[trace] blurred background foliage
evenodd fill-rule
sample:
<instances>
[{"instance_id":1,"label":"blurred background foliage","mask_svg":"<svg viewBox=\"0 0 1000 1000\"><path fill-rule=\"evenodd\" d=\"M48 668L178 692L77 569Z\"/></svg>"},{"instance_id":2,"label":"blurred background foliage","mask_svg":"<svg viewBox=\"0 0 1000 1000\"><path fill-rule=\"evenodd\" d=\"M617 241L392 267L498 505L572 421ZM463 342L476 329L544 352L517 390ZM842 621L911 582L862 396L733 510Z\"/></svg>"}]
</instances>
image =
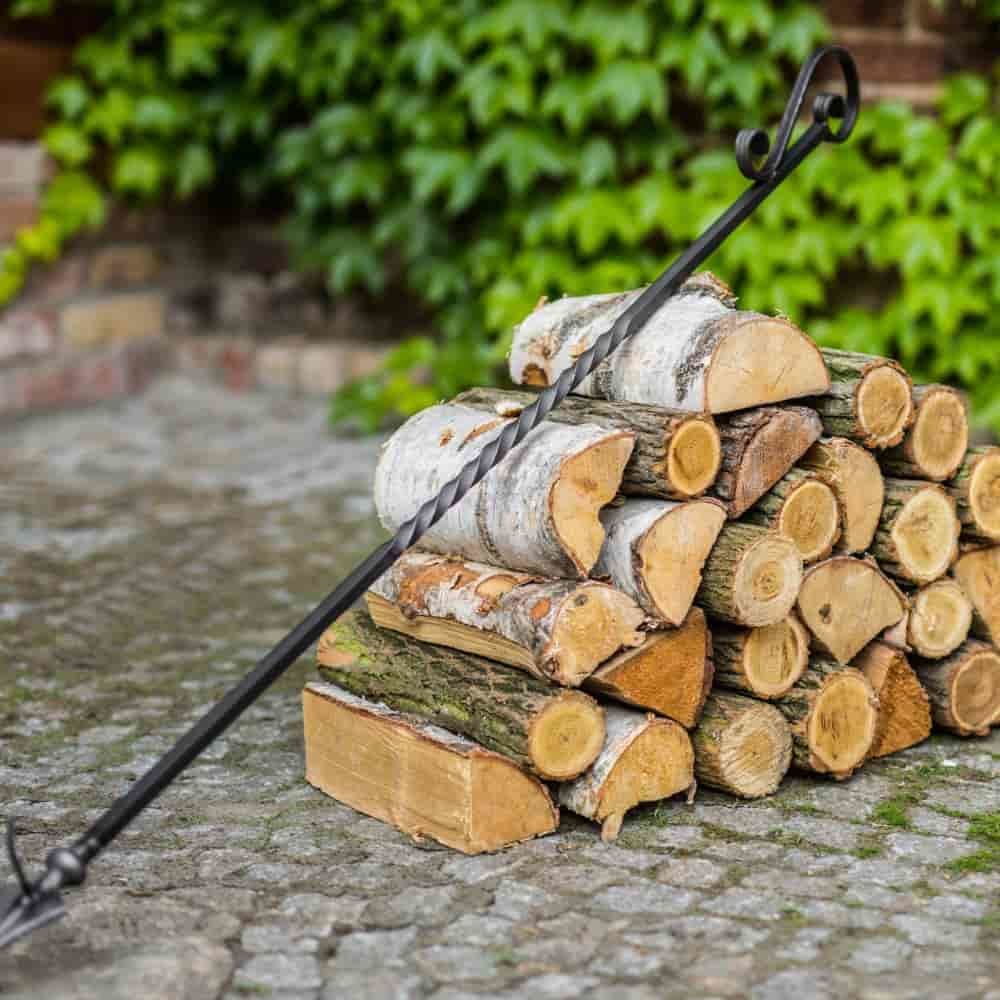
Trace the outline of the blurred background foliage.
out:
<instances>
[{"instance_id":1,"label":"blurred background foliage","mask_svg":"<svg viewBox=\"0 0 1000 1000\"><path fill-rule=\"evenodd\" d=\"M56 82L48 97L54 119L44 142L62 168L48 190L42 215L0 262L0 302L14 294L32 260L50 260L79 228L100 224L107 196L165 202L209 191L283 204L297 267L322 272L333 295L353 289L419 303L434 334L403 340L382 372L345 388L333 403L333 418L354 417L370 428L475 384L501 379L510 330L542 297L616 290L645 283L744 188L730 145L740 126L775 125L797 65L830 33L817 4L798 0L637 0L626 5L586 0L93 0L108 11L104 27L78 47L74 72ZM955 381L972 391L978 421L1000 428L1000 129L997 78L965 74L947 80L936 115L894 103L866 107L849 144L813 156L709 262L750 308L785 313L826 344L897 356L921 379ZM1000 1L977 3L986 30L1000 22ZM17 0L15 13L51 12L54 0Z\"/></svg>"}]
</instances>

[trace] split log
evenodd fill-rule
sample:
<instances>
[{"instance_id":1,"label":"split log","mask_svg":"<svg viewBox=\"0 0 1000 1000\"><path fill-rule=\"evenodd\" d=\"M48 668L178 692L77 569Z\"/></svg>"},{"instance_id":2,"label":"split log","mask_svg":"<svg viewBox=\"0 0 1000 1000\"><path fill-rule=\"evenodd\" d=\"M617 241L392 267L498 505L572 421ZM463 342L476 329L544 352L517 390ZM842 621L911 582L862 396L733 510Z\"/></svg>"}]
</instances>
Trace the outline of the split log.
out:
<instances>
[{"instance_id":1,"label":"split log","mask_svg":"<svg viewBox=\"0 0 1000 1000\"><path fill-rule=\"evenodd\" d=\"M1000 724L1000 654L993 646L974 640L969 640L947 658L934 661L914 660L914 668L930 699L932 716L935 725L963 736L988 736L991 725Z\"/></svg>"},{"instance_id":2,"label":"split log","mask_svg":"<svg viewBox=\"0 0 1000 1000\"><path fill-rule=\"evenodd\" d=\"M885 756L920 743L930 735L932 726L929 700L913 669L901 651L881 642L873 642L855 659L854 666L861 671L872 686L878 699L878 717L875 737L869 753L870 758Z\"/></svg>"},{"instance_id":3,"label":"split log","mask_svg":"<svg viewBox=\"0 0 1000 1000\"><path fill-rule=\"evenodd\" d=\"M722 466L711 493L726 503L728 516L733 519L738 518L779 481L820 436L822 426L815 412L805 407L791 406L778 407L767 406L720 418L718 422L722 449Z\"/></svg>"},{"instance_id":4,"label":"split log","mask_svg":"<svg viewBox=\"0 0 1000 1000\"><path fill-rule=\"evenodd\" d=\"M1000 447L977 447L969 451L955 476L948 484L948 491L956 501L958 516L961 521L963 539L974 543L991 544L1000 540Z\"/></svg>"},{"instance_id":5,"label":"split log","mask_svg":"<svg viewBox=\"0 0 1000 1000\"><path fill-rule=\"evenodd\" d=\"M962 394L948 385L918 385L913 388L915 418L902 443L883 452L878 459L887 475L907 479L925 479L939 482L952 478L961 465L967 449L969 433L967 406Z\"/></svg>"},{"instance_id":6,"label":"split log","mask_svg":"<svg viewBox=\"0 0 1000 1000\"><path fill-rule=\"evenodd\" d=\"M646 616L630 598L611 587L593 581L541 580L529 575L428 553L409 551L376 582L367 596L368 609L376 624L420 640L477 654L514 666L554 683L576 687L602 662L624 646L634 646L643 640L637 630Z\"/></svg>"},{"instance_id":7,"label":"split log","mask_svg":"<svg viewBox=\"0 0 1000 1000\"><path fill-rule=\"evenodd\" d=\"M550 780L575 778L594 762L604 742L604 714L594 699L580 692L560 689L522 673L478 657L429 646L378 628L365 614L354 611L329 628L320 641L317 656L321 677L353 694L415 716L469 738Z\"/></svg>"},{"instance_id":8,"label":"split log","mask_svg":"<svg viewBox=\"0 0 1000 1000\"><path fill-rule=\"evenodd\" d=\"M600 666L584 683L584 689L635 707L650 710L674 720L689 729L697 724L713 681L712 640L703 610L693 607L684 622L677 628L650 632L641 646L621 652Z\"/></svg>"},{"instance_id":9,"label":"split log","mask_svg":"<svg viewBox=\"0 0 1000 1000\"><path fill-rule=\"evenodd\" d=\"M702 583L696 597L697 603L716 617L733 624L752 626L763 626L773 624L785 618L795 603L802 578L802 563L797 550L788 538L758 526L729 521L723 529L704 567Z\"/></svg>"},{"instance_id":10,"label":"split log","mask_svg":"<svg viewBox=\"0 0 1000 1000\"><path fill-rule=\"evenodd\" d=\"M311 682L303 692L306 780L338 801L389 824L418 840L427 837L468 854L490 851L556 831L560 816L544 784L505 758L466 739L355 696L326 683Z\"/></svg>"},{"instance_id":11,"label":"split log","mask_svg":"<svg viewBox=\"0 0 1000 1000\"><path fill-rule=\"evenodd\" d=\"M562 806L602 825L601 837L605 842L616 839L626 812L640 803L658 801L682 792L694 792L693 751L688 733L676 722L617 706L608 706L606 710L606 738L601 754L591 769L573 781L559 786L559 801Z\"/></svg>"},{"instance_id":12,"label":"split log","mask_svg":"<svg viewBox=\"0 0 1000 1000\"><path fill-rule=\"evenodd\" d=\"M775 792L791 765L792 741L789 723L776 708L751 698L724 692L713 692L707 702L700 724L692 734L695 776L700 784L719 789L745 799L759 798Z\"/></svg>"},{"instance_id":13,"label":"split log","mask_svg":"<svg viewBox=\"0 0 1000 1000\"><path fill-rule=\"evenodd\" d=\"M615 496L634 441L632 434L587 425L573 426L544 423L421 538L421 546L429 550L552 577L587 576L598 556L604 535L597 512ZM504 430L509 421L466 406L445 404L427 408L408 420L385 444L375 474L375 507L384 526L394 532Z\"/></svg>"},{"instance_id":14,"label":"split log","mask_svg":"<svg viewBox=\"0 0 1000 1000\"><path fill-rule=\"evenodd\" d=\"M790 538L795 544L805 564L829 557L841 533L840 506L833 489L816 474L799 469L790 469L744 516L743 521L768 527Z\"/></svg>"},{"instance_id":15,"label":"split log","mask_svg":"<svg viewBox=\"0 0 1000 1000\"><path fill-rule=\"evenodd\" d=\"M829 380L822 357L813 342L788 320L733 309L733 294L715 277L705 272L690 279L655 314L645 326L605 361L576 390L579 394L613 400L639 402L697 412L721 413L828 391ZM641 290L558 300L535 309L514 331L510 359L510 375L516 384L548 386L605 332L640 294Z\"/></svg>"},{"instance_id":16,"label":"split log","mask_svg":"<svg viewBox=\"0 0 1000 1000\"><path fill-rule=\"evenodd\" d=\"M672 625L679 625L687 615L702 578L702 568L726 520L725 510L719 501L705 499L678 502L658 500L633 499L604 509L600 516L606 535L600 557L593 571L594 576L606 580L633 600L655 620Z\"/></svg>"},{"instance_id":17,"label":"split log","mask_svg":"<svg viewBox=\"0 0 1000 1000\"><path fill-rule=\"evenodd\" d=\"M954 579L940 579L910 594L910 609L906 617L906 648L927 659L939 659L953 652L966 640L971 626L973 611L972 603Z\"/></svg>"},{"instance_id":18,"label":"split log","mask_svg":"<svg viewBox=\"0 0 1000 1000\"><path fill-rule=\"evenodd\" d=\"M830 485L840 502L843 528L838 550L847 554L865 552L870 545L877 529L884 496L883 478L876 460L868 450L844 438L822 438L805 455L798 464L802 469L813 472Z\"/></svg>"},{"instance_id":19,"label":"split log","mask_svg":"<svg viewBox=\"0 0 1000 1000\"><path fill-rule=\"evenodd\" d=\"M781 698L801 677L809 662L809 633L796 616L790 615L774 625L749 629L717 624L712 630L712 643L716 685L741 691L760 699L771 700Z\"/></svg>"},{"instance_id":20,"label":"split log","mask_svg":"<svg viewBox=\"0 0 1000 1000\"><path fill-rule=\"evenodd\" d=\"M952 574L973 606L973 616L970 630L972 634L986 641L1000 645L1000 545L970 550L961 555L952 568Z\"/></svg>"},{"instance_id":21,"label":"split log","mask_svg":"<svg viewBox=\"0 0 1000 1000\"><path fill-rule=\"evenodd\" d=\"M841 664L848 664L860 650L886 629L895 624L904 616L908 605L905 597L897 586L887 579L874 562L845 556L837 556L806 568L797 603L798 613L820 649L827 651Z\"/></svg>"},{"instance_id":22,"label":"split log","mask_svg":"<svg viewBox=\"0 0 1000 1000\"><path fill-rule=\"evenodd\" d=\"M885 479L885 498L876 534L870 550L885 573L905 581L920 584L930 583L944 574L957 557L960 525L955 509L955 502L941 486L917 480Z\"/></svg>"},{"instance_id":23,"label":"split log","mask_svg":"<svg viewBox=\"0 0 1000 1000\"><path fill-rule=\"evenodd\" d=\"M841 666L829 660L814 656L802 677L785 696L774 704L790 724L793 743L793 762L800 769L843 779L849 777L866 759L876 736L878 717L878 700L870 683L859 670Z\"/></svg>"},{"instance_id":24,"label":"split log","mask_svg":"<svg viewBox=\"0 0 1000 1000\"><path fill-rule=\"evenodd\" d=\"M809 401L822 418L825 435L849 438L870 449L883 449L900 443L914 418L911 379L899 364L889 359L851 352L823 348L821 352L827 367L831 382L829 393Z\"/></svg>"},{"instance_id":25,"label":"split log","mask_svg":"<svg viewBox=\"0 0 1000 1000\"><path fill-rule=\"evenodd\" d=\"M608 401L570 395L545 418L550 421L572 425L589 424L607 429L628 431L635 434L635 446L624 470L620 490L624 495L683 500L702 495L715 481L721 461L719 433L710 415L648 405ZM453 402L474 407L505 417L514 417L537 398L537 394L524 391L487 388L474 388L458 396Z\"/></svg>"}]
</instances>

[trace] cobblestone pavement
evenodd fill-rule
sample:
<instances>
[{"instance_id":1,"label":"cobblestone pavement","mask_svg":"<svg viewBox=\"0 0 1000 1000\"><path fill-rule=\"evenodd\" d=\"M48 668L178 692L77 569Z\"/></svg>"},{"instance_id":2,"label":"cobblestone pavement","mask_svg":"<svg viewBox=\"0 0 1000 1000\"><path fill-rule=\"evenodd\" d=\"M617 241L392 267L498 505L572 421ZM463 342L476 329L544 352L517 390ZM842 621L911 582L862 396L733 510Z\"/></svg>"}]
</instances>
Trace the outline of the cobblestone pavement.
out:
<instances>
[{"instance_id":1,"label":"cobblestone pavement","mask_svg":"<svg viewBox=\"0 0 1000 1000\"><path fill-rule=\"evenodd\" d=\"M311 668L307 658L93 866L89 886L68 896L68 918L0 955L0 994L7 998L327 998L596 997L619 1000L665 997L839 998L1000 997L1000 732L975 743L941 737L839 784L794 778L772 800L746 805L709 793L633 813L617 845L602 846L592 826L568 816L560 834L496 855L468 858L405 837L322 796L303 782L298 692ZM379 537L368 496L376 442L333 439L316 404L218 395L178 379L116 409L37 420L0 433L0 813L20 816L21 850L32 861L79 832Z\"/></svg>"}]
</instances>

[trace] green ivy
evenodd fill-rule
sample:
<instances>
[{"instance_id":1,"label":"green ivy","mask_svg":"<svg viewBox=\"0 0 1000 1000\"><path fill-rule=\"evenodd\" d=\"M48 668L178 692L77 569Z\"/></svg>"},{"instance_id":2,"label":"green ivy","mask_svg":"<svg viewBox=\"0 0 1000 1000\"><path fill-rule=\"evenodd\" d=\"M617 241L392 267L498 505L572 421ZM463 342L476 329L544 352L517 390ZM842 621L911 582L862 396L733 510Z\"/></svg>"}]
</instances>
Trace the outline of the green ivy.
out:
<instances>
[{"instance_id":1,"label":"green ivy","mask_svg":"<svg viewBox=\"0 0 1000 1000\"><path fill-rule=\"evenodd\" d=\"M103 218L104 191L136 201L185 198L219 185L245 198L284 201L297 266L324 274L330 291L417 298L437 333L402 342L380 373L350 385L334 399L333 418L355 417L369 427L500 375L510 330L542 296L614 290L646 282L744 188L730 149L738 127L775 122L797 64L829 34L818 3L801 0L638 0L626 6L598 0L156 0L104 0L108 20L76 53L74 71L49 90L53 121L44 142L63 170L48 192L40 223L23 231L1 263L0 302L12 295L33 259L51 259L72 233ZM1000 124L996 80L964 74L947 81L938 115L923 115L900 103L866 107L849 144L814 155L710 261L750 308L786 312L827 343L897 355L921 378L953 380L973 389L978 419L1000 428L1000 191ZM985 26L1000 20L1000 3L979 4ZM20 0L21 13L45 11L52 0Z\"/></svg>"}]
</instances>

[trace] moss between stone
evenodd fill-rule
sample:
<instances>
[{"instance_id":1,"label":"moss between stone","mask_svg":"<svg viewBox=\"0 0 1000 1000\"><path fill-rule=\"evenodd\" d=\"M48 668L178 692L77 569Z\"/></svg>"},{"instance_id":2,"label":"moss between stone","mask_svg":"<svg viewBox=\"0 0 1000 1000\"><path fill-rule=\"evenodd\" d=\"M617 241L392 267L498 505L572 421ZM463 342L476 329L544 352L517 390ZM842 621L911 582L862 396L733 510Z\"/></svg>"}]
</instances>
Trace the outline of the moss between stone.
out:
<instances>
[{"instance_id":1,"label":"moss between stone","mask_svg":"<svg viewBox=\"0 0 1000 1000\"><path fill-rule=\"evenodd\" d=\"M1000 811L975 814L971 816L967 835L969 839L981 843L982 847L974 852L951 861L947 866L952 872L963 874L976 872L982 873L1000 870Z\"/></svg>"}]
</instances>

